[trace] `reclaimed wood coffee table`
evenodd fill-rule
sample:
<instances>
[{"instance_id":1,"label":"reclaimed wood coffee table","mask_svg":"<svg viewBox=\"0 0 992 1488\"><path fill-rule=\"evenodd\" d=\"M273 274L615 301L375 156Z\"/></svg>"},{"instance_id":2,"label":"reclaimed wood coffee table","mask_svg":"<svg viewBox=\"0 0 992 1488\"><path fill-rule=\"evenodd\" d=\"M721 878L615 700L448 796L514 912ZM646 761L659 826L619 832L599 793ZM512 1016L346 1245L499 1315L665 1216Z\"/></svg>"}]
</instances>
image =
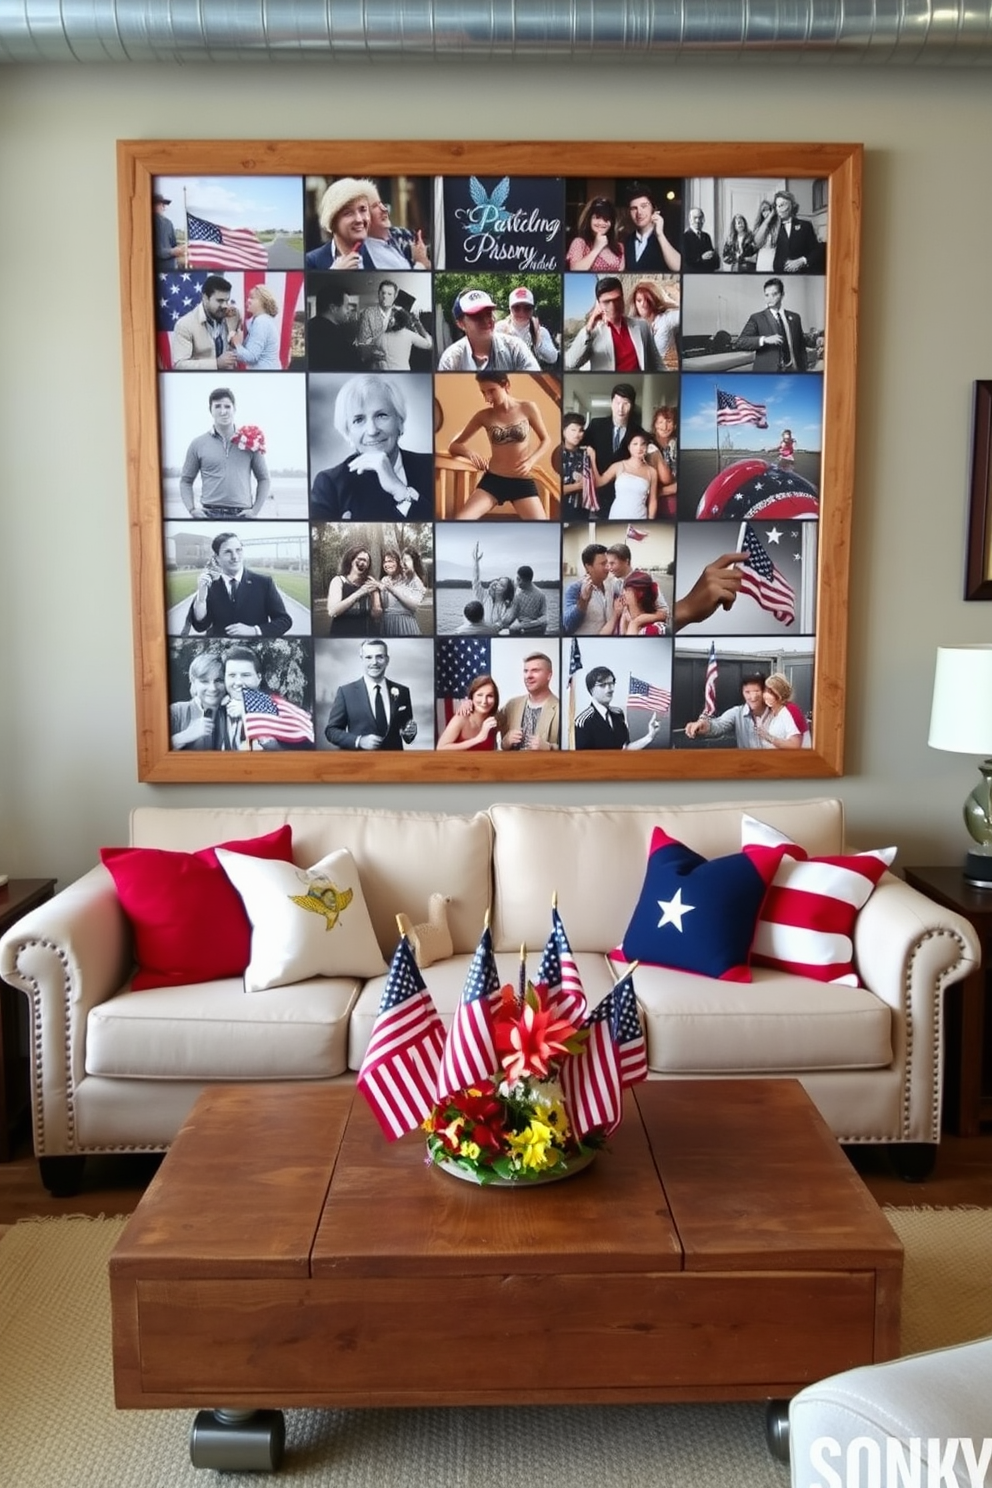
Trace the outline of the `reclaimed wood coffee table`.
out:
<instances>
[{"instance_id":1,"label":"reclaimed wood coffee table","mask_svg":"<svg viewBox=\"0 0 992 1488\"><path fill-rule=\"evenodd\" d=\"M787 1445L786 1400L809 1381L898 1353L902 1246L798 1081L756 1080L649 1081L628 1092L625 1122L591 1167L563 1183L527 1189L480 1188L424 1165L424 1145L416 1134L389 1145L354 1086L218 1086L200 1097L110 1258L116 1404L121 1408L201 1407L190 1437L194 1465L233 1470L277 1466L282 1447L282 1406L332 1407L616 1403L771 1399L769 1445ZM479 1371L479 1357L513 1360L513 1369Z\"/></svg>"}]
</instances>

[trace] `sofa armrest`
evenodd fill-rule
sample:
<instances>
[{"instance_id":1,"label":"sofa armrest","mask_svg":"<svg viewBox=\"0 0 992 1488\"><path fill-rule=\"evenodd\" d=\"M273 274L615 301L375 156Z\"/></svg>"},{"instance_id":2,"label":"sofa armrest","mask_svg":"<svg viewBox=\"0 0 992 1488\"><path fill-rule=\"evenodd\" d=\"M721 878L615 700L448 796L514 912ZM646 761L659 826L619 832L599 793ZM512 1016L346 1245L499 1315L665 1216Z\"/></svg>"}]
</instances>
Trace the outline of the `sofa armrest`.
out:
<instances>
[{"instance_id":1,"label":"sofa armrest","mask_svg":"<svg viewBox=\"0 0 992 1488\"><path fill-rule=\"evenodd\" d=\"M115 995L131 972L133 957L130 925L120 905L110 873L101 865L19 920L0 941L0 977L25 992L30 1002L32 1113L37 1154L74 1152L73 1091L84 1075L86 1023L90 1009Z\"/></svg>"},{"instance_id":2,"label":"sofa armrest","mask_svg":"<svg viewBox=\"0 0 992 1488\"><path fill-rule=\"evenodd\" d=\"M943 1051L941 1008L944 989L962 979L981 964L981 948L973 927L965 918L938 905L890 873L885 874L858 917L854 937L856 965L864 985L893 1009L893 1053L896 1064L904 1070L903 1109L903 1141L939 1142Z\"/></svg>"}]
</instances>

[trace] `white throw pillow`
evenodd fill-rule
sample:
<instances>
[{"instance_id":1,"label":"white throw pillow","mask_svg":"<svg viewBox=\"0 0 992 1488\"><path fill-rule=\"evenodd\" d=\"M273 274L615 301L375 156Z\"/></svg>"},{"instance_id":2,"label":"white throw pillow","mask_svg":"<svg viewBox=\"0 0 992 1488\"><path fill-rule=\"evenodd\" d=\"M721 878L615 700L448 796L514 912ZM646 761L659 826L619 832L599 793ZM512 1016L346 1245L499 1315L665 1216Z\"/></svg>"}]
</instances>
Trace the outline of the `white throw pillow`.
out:
<instances>
[{"instance_id":1,"label":"white throw pillow","mask_svg":"<svg viewBox=\"0 0 992 1488\"><path fill-rule=\"evenodd\" d=\"M250 962L244 974L245 992L257 992L319 976L373 977L386 970L363 897L358 871L350 851L343 849L330 853L306 871L290 863L260 859L217 849L217 859L240 896L252 927Z\"/></svg>"}]
</instances>

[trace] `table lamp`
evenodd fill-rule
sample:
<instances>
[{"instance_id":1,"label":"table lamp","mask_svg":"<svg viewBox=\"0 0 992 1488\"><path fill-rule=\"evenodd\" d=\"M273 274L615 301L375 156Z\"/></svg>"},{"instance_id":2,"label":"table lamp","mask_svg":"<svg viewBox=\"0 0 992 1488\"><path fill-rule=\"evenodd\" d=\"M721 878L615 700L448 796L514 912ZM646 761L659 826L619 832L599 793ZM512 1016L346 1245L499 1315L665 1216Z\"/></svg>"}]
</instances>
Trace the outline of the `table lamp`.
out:
<instances>
[{"instance_id":1,"label":"table lamp","mask_svg":"<svg viewBox=\"0 0 992 1488\"><path fill-rule=\"evenodd\" d=\"M929 747L976 755L992 755L992 645L976 644L937 648L929 738ZM964 817L968 831L978 846L967 853L963 870L964 876L973 886L992 889L992 758L986 758L978 766L982 779L969 794L964 805Z\"/></svg>"}]
</instances>

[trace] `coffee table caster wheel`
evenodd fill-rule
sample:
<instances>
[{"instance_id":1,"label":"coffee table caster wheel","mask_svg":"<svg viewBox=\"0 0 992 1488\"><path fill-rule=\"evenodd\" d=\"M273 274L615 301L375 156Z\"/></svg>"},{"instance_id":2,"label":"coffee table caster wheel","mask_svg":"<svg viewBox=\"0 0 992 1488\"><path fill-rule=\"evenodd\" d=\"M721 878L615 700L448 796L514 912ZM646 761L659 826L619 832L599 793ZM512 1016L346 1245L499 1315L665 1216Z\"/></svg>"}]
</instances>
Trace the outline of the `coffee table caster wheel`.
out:
<instances>
[{"instance_id":1,"label":"coffee table caster wheel","mask_svg":"<svg viewBox=\"0 0 992 1488\"><path fill-rule=\"evenodd\" d=\"M769 1451L776 1460L786 1465L790 1463L789 1436L789 1401L780 1399L769 1399L766 1406L765 1422L766 1440Z\"/></svg>"},{"instance_id":2,"label":"coffee table caster wheel","mask_svg":"<svg viewBox=\"0 0 992 1488\"><path fill-rule=\"evenodd\" d=\"M283 1413L278 1410L243 1410L218 1408L198 1412L190 1430L190 1457L193 1466L224 1472L247 1471L274 1471L282 1461L285 1443L285 1423Z\"/></svg>"}]
</instances>

